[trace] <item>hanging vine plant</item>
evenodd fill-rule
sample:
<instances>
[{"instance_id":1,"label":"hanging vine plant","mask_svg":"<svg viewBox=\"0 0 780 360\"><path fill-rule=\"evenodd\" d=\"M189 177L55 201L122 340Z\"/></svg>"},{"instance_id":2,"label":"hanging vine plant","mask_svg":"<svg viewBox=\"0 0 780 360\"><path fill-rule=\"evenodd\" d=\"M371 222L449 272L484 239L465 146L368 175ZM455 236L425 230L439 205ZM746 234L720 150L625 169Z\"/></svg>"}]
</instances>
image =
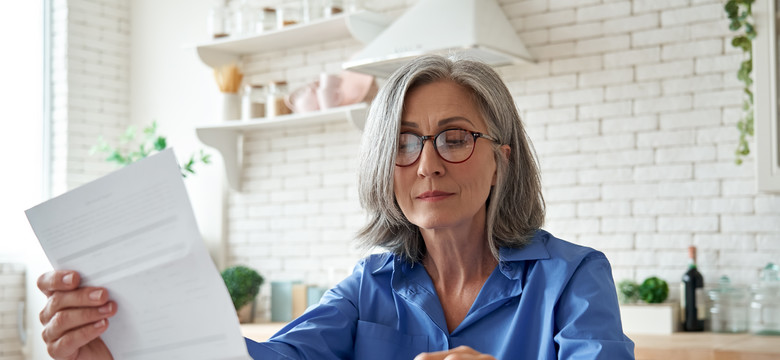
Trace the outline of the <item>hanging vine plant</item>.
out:
<instances>
[{"instance_id":1,"label":"hanging vine plant","mask_svg":"<svg viewBox=\"0 0 780 360\"><path fill-rule=\"evenodd\" d=\"M737 73L737 77L744 85L745 100L743 102L743 116L736 125L739 131L739 140L735 154L736 156L735 161L737 165L742 164L743 158L750 154L750 150L748 139L753 137L754 133L754 122L752 81L752 41L756 36L755 27L753 23L752 12L752 5L756 0L728 0L724 8L730 21L729 29L738 33L732 40L732 47L741 48L748 58L743 60Z\"/></svg>"}]
</instances>

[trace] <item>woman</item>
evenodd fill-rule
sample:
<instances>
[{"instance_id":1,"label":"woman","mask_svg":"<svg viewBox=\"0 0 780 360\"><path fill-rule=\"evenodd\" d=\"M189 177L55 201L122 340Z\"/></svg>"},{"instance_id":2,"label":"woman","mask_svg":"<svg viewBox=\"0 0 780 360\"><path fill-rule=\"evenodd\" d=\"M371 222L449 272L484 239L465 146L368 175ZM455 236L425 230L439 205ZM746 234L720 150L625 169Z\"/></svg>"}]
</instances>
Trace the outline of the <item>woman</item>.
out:
<instances>
[{"instance_id":1,"label":"woman","mask_svg":"<svg viewBox=\"0 0 780 360\"><path fill-rule=\"evenodd\" d=\"M251 356L264 359L540 359L544 358L633 359L633 344L622 332L616 296L609 263L602 253L565 242L540 229L545 215L537 166L509 91L492 68L478 62L427 56L414 60L393 74L372 105L363 139L359 179L360 200L371 219L358 235L363 245L385 247L389 252L370 256L358 263L353 274L325 294L324 299L263 344L246 340ZM48 295L59 290L40 315L46 327L43 335L53 357L74 359L93 354L110 357L99 337L117 308L104 289L92 300L89 294L102 289L77 289L77 273L55 272L42 275L38 286ZM52 321L53 316L64 313L64 320Z\"/></svg>"}]
</instances>

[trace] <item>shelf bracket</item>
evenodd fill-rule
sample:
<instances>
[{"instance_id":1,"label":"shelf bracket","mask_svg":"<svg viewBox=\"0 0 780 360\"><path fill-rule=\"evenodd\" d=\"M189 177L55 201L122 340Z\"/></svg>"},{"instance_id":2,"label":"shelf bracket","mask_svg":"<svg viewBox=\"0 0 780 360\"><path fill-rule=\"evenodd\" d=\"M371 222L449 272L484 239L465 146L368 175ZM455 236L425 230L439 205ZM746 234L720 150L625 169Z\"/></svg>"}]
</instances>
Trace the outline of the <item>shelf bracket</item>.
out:
<instances>
[{"instance_id":1,"label":"shelf bracket","mask_svg":"<svg viewBox=\"0 0 780 360\"><path fill-rule=\"evenodd\" d=\"M198 55L202 61L204 63L210 67L216 69L226 65L237 64L240 58L239 55L227 52L209 48L205 47L197 47L197 51Z\"/></svg>"},{"instance_id":2,"label":"shelf bracket","mask_svg":"<svg viewBox=\"0 0 780 360\"><path fill-rule=\"evenodd\" d=\"M235 129L206 129L198 128L196 131L198 138L206 145L214 148L219 151L223 159L228 185L233 189L240 191L241 187L241 176L243 165L243 151L240 150L243 143L243 132Z\"/></svg>"}]
</instances>

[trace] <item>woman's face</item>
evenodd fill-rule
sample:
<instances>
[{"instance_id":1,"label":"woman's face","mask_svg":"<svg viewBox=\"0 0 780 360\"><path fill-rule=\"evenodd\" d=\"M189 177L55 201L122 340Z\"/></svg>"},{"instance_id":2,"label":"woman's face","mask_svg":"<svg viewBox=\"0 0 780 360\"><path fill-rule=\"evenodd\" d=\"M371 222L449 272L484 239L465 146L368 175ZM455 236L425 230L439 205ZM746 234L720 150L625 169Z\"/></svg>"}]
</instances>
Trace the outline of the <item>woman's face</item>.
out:
<instances>
[{"instance_id":1,"label":"woman's face","mask_svg":"<svg viewBox=\"0 0 780 360\"><path fill-rule=\"evenodd\" d=\"M404 167L396 166L394 173L394 193L399 206L409 221L422 229L459 229L466 230L475 225L484 226L486 203L491 187L495 182L496 166L491 140L480 138L475 141L473 155L463 163L450 163L442 159L435 151L433 139L425 141L419 159L411 165ZM468 90L454 82L439 81L416 87L407 93L402 116L401 133L410 132L421 136L437 134L444 130L456 128L487 134L487 126Z\"/></svg>"}]
</instances>

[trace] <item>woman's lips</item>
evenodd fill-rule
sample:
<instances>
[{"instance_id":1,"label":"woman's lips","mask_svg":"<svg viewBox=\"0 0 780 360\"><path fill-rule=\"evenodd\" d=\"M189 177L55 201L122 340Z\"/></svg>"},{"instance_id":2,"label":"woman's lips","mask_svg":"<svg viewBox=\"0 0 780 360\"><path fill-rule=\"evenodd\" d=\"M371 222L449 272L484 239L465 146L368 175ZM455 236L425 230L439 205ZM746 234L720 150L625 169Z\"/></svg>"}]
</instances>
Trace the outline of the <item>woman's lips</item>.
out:
<instances>
[{"instance_id":1,"label":"woman's lips","mask_svg":"<svg viewBox=\"0 0 780 360\"><path fill-rule=\"evenodd\" d=\"M440 191L428 191L418 195L416 198L420 200L428 201L432 201L441 200L453 195L453 193L451 193Z\"/></svg>"}]
</instances>

